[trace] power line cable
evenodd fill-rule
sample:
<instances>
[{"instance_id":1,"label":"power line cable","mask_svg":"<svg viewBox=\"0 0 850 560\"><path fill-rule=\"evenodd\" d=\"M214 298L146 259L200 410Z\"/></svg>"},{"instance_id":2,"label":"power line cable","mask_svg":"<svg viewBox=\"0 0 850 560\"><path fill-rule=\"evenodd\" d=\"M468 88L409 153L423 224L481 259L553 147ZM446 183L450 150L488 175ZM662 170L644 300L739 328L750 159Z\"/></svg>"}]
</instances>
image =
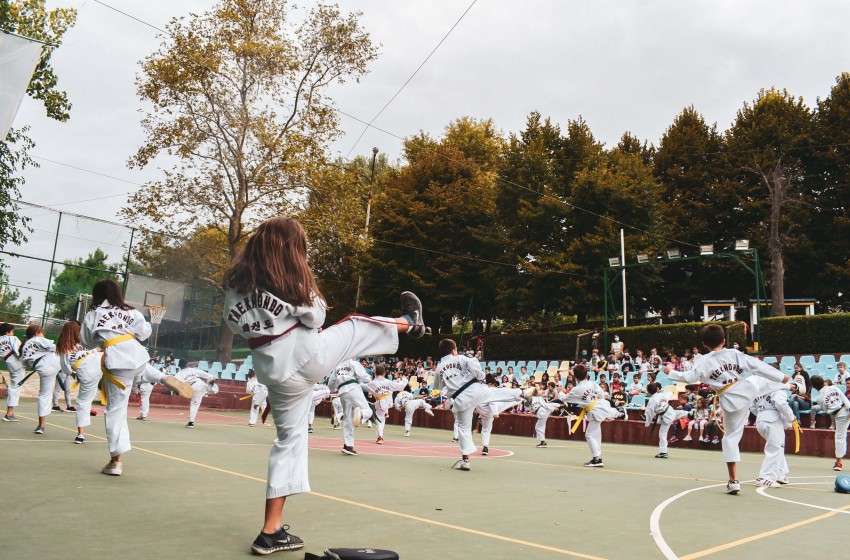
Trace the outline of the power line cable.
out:
<instances>
[{"instance_id":1,"label":"power line cable","mask_svg":"<svg viewBox=\"0 0 850 560\"><path fill-rule=\"evenodd\" d=\"M350 155L371 125L389 106L399 95L402 91L412 80L430 59L464 18L474 5L476 4L477 0L473 0L471 3L437 44L415 70L394 94L389 100L367 124L347 153L344 159L348 159Z\"/></svg>"}]
</instances>

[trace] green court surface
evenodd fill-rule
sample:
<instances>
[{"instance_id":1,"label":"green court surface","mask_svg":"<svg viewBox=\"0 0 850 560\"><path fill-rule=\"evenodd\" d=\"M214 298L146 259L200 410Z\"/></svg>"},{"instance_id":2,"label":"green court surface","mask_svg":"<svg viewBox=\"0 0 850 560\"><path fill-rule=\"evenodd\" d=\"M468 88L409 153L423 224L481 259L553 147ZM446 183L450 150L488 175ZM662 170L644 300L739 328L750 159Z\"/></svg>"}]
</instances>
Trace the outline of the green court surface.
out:
<instances>
[{"instance_id":1,"label":"green court surface","mask_svg":"<svg viewBox=\"0 0 850 560\"><path fill-rule=\"evenodd\" d=\"M834 476L829 459L790 456L792 485L765 491L747 483L739 496L725 495L725 471L720 452L671 448L669 460L654 459L655 447L604 444L604 469L583 468L589 457L585 443L551 440L547 449L536 449L533 437L493 436L490 447L500 456L474 457L470 473L451 469L459 454L449 432L414 428L412 438L403 438L399 426L387 426L386 446L374 445L374 429L357 428L359 457L341 455L341 431L333 431L327 418L317 418L311 441L310 466L313 493L293 497L286 505L285 521L306 543L305 551L317 553L328 547L375 547L396 550L402 559L683 558L750 559L769 555L772 559L835 556L837 544L850 526L850 496L832 492ZM18 423L0 423L0 446L3 468L1 529L3 558L134 559L249 558L249 545L261 527L268 450L275 434L271 426L248 428L246 414L201 412L194 430L185 429L186 411L153 409L147 422L130 421L134 450L125 456L124 476L111 478L98 472L107 459L102 415L94 418L87 444L73 445L74 414L50 414L45 435L33 435L35 402L23 399ZM756 478L762 456L746 454L739 470L743 480ZM304 558L302 551L276 553L275 558Z\"/></svg>"}]
</instances>

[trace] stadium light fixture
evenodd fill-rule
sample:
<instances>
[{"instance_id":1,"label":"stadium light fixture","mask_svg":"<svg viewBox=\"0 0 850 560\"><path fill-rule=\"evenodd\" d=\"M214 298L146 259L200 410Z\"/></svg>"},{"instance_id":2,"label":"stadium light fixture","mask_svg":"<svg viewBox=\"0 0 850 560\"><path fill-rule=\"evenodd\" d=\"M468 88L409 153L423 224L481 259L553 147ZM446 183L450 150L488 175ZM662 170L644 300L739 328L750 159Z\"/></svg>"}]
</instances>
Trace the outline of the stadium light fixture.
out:
<instances>
[{"instance_id":1,"label":"stadium light fixture","mask_svg":"<svg viewBox=\"0 0 850 560\"><path fill-rule=\"evenodd\" d=\"M613 257L608 259L609 265L609 266L613 267L617 267L620 266L620 261L619 257Z\"/></svg>"},{"instance_id":2,"label":"stadium light fixture","mask_svg":"<svg viewBox=\"0 0 850 560\"><path fill-rule=\"evenodd\" d=\"M640 264L645 264L649 262L649 256L646 254L638 254L637 257L637 263Z\"/></svg>"},{"instance_id":3,"label":"stadium light fixture","mask_svg":"<svg viewBox=\"0 0 850 560\"><path fill-rule=\"evenodd\" d=\"M750 249L750 241L747 239L737 239L734 246L735 251L746 251Z\"/></svg>"},{"instance_id":4,"label":"stadium light fixture","mask_svg":"<svg viewBox=\"0 0 850 560\"><path fill-rule=\"evenodd\" d=\"M666 258L669 260L681 258L681 253L679 249L677 248L670 248L666 250Z\"/></svg>"},{"instance_id":5,"label":"stadium light fixture","mask_svg":"<svg viewBox=\"0 0 850 560\"><path fill-rule=\"evenodd\" d=\"M699 246L700 250L700 256L713 255L714 253L714 245L712 244L706 244L702 245L702 244Z\"/></svg>"}]
</instances>

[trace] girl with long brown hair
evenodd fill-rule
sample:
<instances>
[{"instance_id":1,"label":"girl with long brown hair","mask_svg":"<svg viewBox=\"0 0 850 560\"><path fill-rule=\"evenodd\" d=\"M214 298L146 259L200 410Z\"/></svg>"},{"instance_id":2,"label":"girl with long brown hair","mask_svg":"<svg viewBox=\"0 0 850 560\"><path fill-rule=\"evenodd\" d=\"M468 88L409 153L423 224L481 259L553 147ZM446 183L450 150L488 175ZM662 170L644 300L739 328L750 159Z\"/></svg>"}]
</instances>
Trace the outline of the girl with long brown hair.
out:
<instances>
[{"instance_id":1,"label":"girl with long brown hair","mask_svg":"<svg viewBox=\"0 0 850 560\"><path fill-rule=\"evenodd\" d=\"M425 333L421 304L414 294L405 291L401 295L402 317L390 318L353 315L322 331L327 307L307 261L307 240L304 230L295 219L274 216L261 224L225 274L223 283L226 293L224 320L232 331L248 339L258 380L268 388L277 437L270 454L266 500L263 529L250 548L257 554L303 548L303 540L287 532L290 526L281 524L283 508L287 496L310 491L307 466L307 450L308 416L314 385L344 360L366 355L393 354L398 349L398 333L405 332L419 338Z\"/></svg>"},{"instance_id":2,"label":"girl with long brown hair","mask_svg":"<svg viewBox=\"0 0 850 560\"><path fill-rule=\"evenodd\" d=\"M83 347L81 343L80 324L75 321L68 321L63 327L57 340L56 352L59 356L60 367L66 376L67 389L70 393L72 380L76 380L79 384L79 392L77 396L76 418L77 434L74 440L75 445L85 443L85 429L91 422L90 417L91 405L96 393L102 375L100 367L101 355L97 350L90 350Z\"/></svg>"},{"instance_id":3,"label":"girl with long brown hair","mask_svg":"<svg viewBox=\"0 0 850 560\"><path fill-rule=\"evenodd\" d=\"M122 455L131 449L127 413L129 398L134 379L138 374L151 383L162 383L185 398L191 398L193 394L191 386L173 377L162 373L149 364L150 356L141 343L151 335L153 329L141 313L126 303L120 287L114 279L104 279L95 283L92 292L92 303L81 328L81 342L87 348L103 347L101 392L106 400L105 420L108 449L111 457L109 463L100 470L104 474L118 476L123 473Z\"/></svg>"}]
</instances>

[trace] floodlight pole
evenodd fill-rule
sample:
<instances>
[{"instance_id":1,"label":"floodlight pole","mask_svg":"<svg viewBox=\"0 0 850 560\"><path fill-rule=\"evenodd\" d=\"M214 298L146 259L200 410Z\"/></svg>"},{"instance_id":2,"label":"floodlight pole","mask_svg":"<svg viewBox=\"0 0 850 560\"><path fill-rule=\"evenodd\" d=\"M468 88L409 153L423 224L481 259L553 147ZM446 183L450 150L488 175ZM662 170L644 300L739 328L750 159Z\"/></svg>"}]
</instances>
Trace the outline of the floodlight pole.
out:
<instances>
[{"instance_id":1,"label":"floodlight pole","mask_svg":"<svg viewBox=\"0 0 850 560\"><path fill-rule=\"evenodd\" d=\"M129 266L131 258L135 229L131 227L131 235L129 244L128 248L127 257L125 263L125 269L123 277L122 291L126 292L126 287L128 278Z\"/></svg>"},{"instance_id":2,"label":"floodlight pole","mask_svg":"<svg viewBox=\"0 0 850 560\"><path fill-rule=\"evenodd\" d=\"M620 230L621 253L620 262L622 267L622 280L623 302L623 327L627 327L627 302L626 279L625 260L624 237L624 229Z\"/></svg>"}]
</instances>

